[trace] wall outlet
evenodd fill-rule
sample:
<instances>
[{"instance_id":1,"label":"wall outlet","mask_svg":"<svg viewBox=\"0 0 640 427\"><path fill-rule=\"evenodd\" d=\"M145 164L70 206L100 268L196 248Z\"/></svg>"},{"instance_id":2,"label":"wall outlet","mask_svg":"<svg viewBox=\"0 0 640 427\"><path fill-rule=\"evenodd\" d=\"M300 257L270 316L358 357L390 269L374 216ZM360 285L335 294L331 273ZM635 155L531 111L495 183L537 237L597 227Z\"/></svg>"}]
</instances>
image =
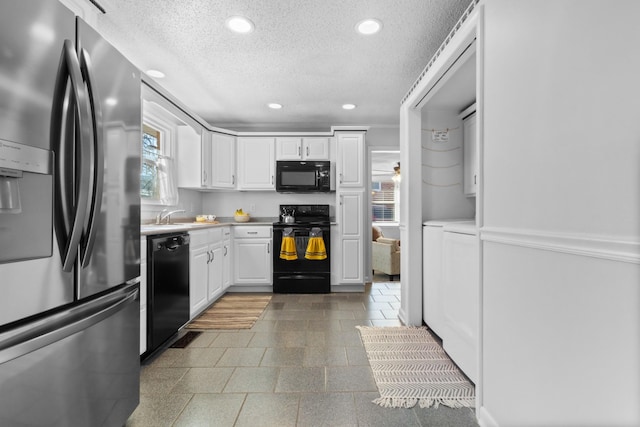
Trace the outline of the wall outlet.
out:
<instances>
[{"instance_id":1,"label":"wall outlet","mask_svg":"<svg viewBox=\"0 0 640 427\"><path fill-rule=\"evenodd\" d=\"M249 209L250 213L255 213L256 207L256 205L254 204L250 204Z\"/></svg>"}]
</instances>

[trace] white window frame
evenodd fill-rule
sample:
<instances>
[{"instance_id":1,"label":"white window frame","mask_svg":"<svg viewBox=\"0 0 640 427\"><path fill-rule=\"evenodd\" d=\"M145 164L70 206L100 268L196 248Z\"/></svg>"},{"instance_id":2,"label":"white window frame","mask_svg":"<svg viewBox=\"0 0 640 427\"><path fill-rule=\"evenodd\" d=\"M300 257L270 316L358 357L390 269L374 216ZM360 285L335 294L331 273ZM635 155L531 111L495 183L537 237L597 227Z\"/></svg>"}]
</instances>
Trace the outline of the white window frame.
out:
<instances>
[{"instance_id":1,"label":"white window frame","mask_svg":"<svg viewBox=\"0 0 640 427\"><path fill-rule=\"evenodd\" d=\"M149 108L153 104L145 102L145 109L143 117L143 125L146 125L160 132L161 138L160 154L175 160L174 149L175 126L154 111L149 111L156 108ZM151 199L147 197L140 197L142 205L159 206L166 206L168 205L157 199ZM143 161L142 154L142 145L141 148L141 162Z\"/></svg>"}]
</instances>

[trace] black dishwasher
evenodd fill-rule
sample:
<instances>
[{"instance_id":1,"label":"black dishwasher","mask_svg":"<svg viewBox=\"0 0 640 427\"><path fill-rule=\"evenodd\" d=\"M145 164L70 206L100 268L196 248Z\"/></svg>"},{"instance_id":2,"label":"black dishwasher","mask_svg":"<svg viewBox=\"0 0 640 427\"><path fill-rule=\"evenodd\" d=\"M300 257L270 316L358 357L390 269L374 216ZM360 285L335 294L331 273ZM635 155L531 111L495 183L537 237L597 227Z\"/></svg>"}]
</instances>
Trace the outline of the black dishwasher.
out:
<instances>
[{"instance_id":1,"label":"black dishwasher","mask_svg":"<svg viewBox=\"0 0 640 427\"><path fill-rule=\"evenodd\" d=\"M190 312L189 299L189 233L171 233L159 235L148 236L147 241L148 258L147 305L148 312L147 327L147 351L144 356L149 356L175 334L189 321Z\"/></svg>"}]
</instances>

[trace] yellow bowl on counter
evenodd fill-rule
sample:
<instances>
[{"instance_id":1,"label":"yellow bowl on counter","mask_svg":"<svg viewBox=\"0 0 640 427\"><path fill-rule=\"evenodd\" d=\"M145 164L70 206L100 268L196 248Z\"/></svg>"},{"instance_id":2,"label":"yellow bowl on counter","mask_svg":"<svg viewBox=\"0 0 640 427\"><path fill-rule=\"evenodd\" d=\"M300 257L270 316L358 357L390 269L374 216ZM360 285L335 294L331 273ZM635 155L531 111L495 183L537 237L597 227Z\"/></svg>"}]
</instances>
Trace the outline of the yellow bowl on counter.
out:
<instances>
[{"instance_id":1,"label":"yellow bowl on counter","mask_svg":"<svg viewBox=\"0 0 640 427\"><path fill-rule=\"evenodd\" d=\"M239 215L235 214L237 215L234 215L234 220L237 222L249 222L250 218L250 216L249 214Z\"/></svg>"}]
</instances>

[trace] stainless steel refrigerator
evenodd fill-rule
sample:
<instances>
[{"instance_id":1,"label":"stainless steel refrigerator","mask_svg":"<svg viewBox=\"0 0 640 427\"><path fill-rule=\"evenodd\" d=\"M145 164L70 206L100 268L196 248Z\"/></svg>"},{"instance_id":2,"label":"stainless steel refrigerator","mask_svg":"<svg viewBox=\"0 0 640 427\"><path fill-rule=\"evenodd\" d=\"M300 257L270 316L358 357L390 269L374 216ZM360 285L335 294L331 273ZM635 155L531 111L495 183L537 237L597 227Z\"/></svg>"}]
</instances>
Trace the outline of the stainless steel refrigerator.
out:
<instances>
[{"instance_id":1,"label":"stainless steel refrigerator","mask_svg":"<svg viewBox=\"0 0 640 427\"><path fill-rule=\"evenodd\" d=\"M140 72L84 22L55 0L25 0L0 3L0 426L122 426L139 403L139 274L140 254L139 181L141 124Z\"/></svg>"}]
</instances>

